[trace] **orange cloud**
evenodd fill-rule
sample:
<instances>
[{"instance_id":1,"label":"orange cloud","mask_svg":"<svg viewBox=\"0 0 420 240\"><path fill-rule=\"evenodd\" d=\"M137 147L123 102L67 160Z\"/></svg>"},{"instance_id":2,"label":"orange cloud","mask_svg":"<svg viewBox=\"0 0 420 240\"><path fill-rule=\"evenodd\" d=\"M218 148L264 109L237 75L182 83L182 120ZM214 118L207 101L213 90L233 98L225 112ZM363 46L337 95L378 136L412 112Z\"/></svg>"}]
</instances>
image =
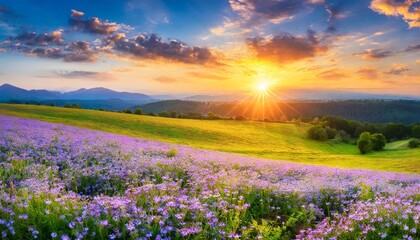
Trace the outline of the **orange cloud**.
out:
<instances>
[{"instance_id":1,"label":"orange cloud","mask_svg":"<svg viewBox=\"0 0 420 240\"><path fill-rule=\"evenodd\" d=\"M420 27L420 7L418 7L418 0L407 0L403 1L391 0L373 0L370 5L370 8L376 12L388 16L401 16L405 22L409 25L409 28L413 28Z\"/></svg>"}]
</instances>

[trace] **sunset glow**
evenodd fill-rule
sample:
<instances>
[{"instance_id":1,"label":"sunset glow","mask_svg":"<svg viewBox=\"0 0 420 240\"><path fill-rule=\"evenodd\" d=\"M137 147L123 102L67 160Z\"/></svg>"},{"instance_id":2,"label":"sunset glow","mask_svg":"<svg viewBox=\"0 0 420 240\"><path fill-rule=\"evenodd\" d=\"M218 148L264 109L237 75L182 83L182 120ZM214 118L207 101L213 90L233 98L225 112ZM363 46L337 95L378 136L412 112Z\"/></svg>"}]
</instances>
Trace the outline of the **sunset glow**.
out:
<instances>
[{"instance_id":1,"label":"sunset glow","mask_svg":"<svg viewBox=\"0 0 420 240\"><path fill-rule=\"evenodd\" d=\"M8 83L27 89L38 89L46 85L50 90L67 91L81 88L104 87L120 91L139 92L149 94L219 94L246 93L255 88L255 82L276 82L268 87L274 92L290 93L291 89L314 89L332 92L337 90L378 94L392 94L419 95L420 83L419 35L420 37L418 6L412 1L387 1L377 0L355 1L309 1L305 0L289 1L218 0L210 3L201 1L142 1L134 0L114 1L70 1L59 5L53 1L46 1L41 7L28 0L13 2L0 0L0 84Z\"/></svg>"}]
</instances>

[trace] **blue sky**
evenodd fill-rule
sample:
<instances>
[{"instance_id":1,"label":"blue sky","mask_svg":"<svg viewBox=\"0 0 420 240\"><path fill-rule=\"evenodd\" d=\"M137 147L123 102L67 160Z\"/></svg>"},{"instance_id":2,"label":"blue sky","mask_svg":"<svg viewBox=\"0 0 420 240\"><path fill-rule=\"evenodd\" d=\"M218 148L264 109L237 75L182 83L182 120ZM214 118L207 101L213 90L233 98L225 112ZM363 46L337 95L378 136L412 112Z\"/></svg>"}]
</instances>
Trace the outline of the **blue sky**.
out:
<instances>
[{"instance_id":1,"label":"blue sky","mask_svg":"<svg viewBox=\"0 0 420 240\"><path fill-rule=\"evenodd\" d=\"M308 88L357 89L368 92L401 93L415 95L420 91L419 54L420 50L420 3L415 0L369 0L347 1L303 0L290 1L282 0L220 0L210 1L196 0L186 1L176 0L74 1L20 0L10 1L0 0L0 83L9 83L28 88L45 88L57 90L68 90L83 87L105 86L119 90L129 90L155 93L188 92L228 92L248 89L262 81L269 83L275 88ZM71 72L87 72L86 76L79 74L73 78Z\"/></svg>"}]
</instances>

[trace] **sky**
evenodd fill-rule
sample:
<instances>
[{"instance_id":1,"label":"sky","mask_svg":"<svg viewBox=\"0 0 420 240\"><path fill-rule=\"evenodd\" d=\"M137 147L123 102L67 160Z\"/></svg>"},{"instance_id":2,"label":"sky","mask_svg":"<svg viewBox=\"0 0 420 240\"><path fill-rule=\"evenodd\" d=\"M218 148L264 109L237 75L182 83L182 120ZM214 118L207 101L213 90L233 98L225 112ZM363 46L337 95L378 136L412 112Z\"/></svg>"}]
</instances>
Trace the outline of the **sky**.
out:
<instances>
[{"instance_id":1,"label":"sky","mask_svg":"<svg viewBox=\"0 0 420 240\"><path fill-rule=\"evenodd\" d=\"M279 93L288 89L312 89L354 91L381 94L399 94L420 96L420 0L337 0L333 1L321 0L125 0L74 0L70 1L24 0L0 0L0 84L8 83L27 89L45 89L63 91L75 90L80 88L105 87L121 91L141 92L148 94L220 94L253 91L262 83Z\"/></svg>"}]
</instances>

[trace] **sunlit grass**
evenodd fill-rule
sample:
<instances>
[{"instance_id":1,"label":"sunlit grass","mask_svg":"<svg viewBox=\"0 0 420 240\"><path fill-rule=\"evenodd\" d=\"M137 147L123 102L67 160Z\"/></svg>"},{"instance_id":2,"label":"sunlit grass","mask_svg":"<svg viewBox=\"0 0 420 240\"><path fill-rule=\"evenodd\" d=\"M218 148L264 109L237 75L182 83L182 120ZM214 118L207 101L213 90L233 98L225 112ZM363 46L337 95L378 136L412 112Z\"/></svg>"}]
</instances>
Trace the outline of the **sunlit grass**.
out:
<instances>
[{"instance_id":1,"label":"sunlit grass","mask_svg":"<svg viewBox=\"0 0 420 240\"><path fill-rule=\"evenodd\" d=\"M266 158L292 161L302 163L332 166L344 168L361 168L420 173L420 149L409 149L394 147L399 143L393 143L383 151L360 156L356 146L347 144L328 142L319 142L307 139L306 134L306 126L298 126L291 124L258 122L252 121L235 121L219 120L215 121L165 118L107 112L39 106L0 104L0 114L36 119L44 121L60 123L126 135L186 145L195 147L236 153Z\"/></svg>"}]
</instances>

